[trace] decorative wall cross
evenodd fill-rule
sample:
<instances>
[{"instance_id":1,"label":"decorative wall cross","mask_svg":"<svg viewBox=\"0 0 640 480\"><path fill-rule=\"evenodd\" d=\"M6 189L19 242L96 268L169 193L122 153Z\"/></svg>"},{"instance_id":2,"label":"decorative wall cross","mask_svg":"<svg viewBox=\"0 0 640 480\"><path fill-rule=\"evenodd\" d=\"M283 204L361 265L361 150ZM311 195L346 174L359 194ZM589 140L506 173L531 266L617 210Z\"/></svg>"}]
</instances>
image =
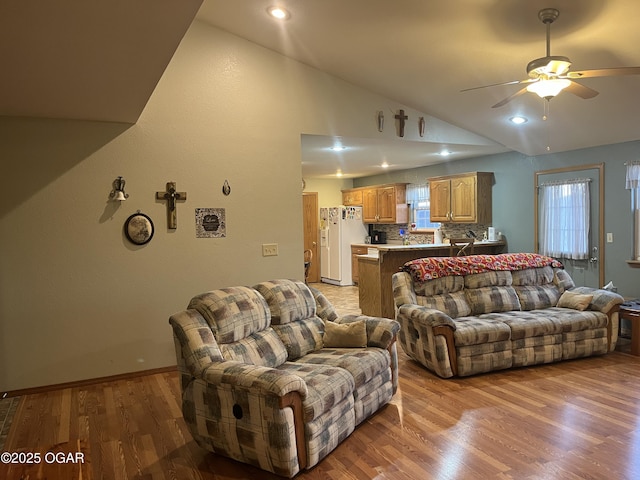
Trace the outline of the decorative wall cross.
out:
<instances>
[{"instance_id":1,"label":"decorative wall cross","mask_svg":"<svg viewBox=\"0 0 640 480\"><path fill-rule=\"evenodd\" d=\"M399 135L400 137L404 137L404 132L405 122L408 118L403 109L401 109L398 114L395 115L395 119L399 120Z\"/></svg>"},{"instance_id":2,"label":"decorative wall cross","mask_svg":"<svg viewBox=\"0 0 640 480\"><path fill-rule=\"evenodd\" d=\"M177 207L176 200L185 201L187 197L187 192L176 192L176 182L167 182L166 187L166 191L162 192L156 192L156 199L161 200L166 200L167 204L168 228L173 229L177 229Z\"/></svg>"}]
</instances>

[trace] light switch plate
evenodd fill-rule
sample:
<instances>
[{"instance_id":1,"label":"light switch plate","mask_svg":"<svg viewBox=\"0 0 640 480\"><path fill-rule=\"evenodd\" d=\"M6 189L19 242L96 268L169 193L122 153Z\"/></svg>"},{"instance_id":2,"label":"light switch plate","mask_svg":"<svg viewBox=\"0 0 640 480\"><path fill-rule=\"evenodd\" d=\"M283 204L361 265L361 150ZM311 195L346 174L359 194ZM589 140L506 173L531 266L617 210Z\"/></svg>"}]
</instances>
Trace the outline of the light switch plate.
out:
<instances>
[{"instance_id":1,"label":"light switch plate","mask_svg":"<svg viewBox=\"0 0 640 480\"><path fill-rule=\"evenodd\" d=\"M271 243L267 244L262 244L262 254L264 257L269 256L278 256L278 244L276 243Z\"/></svg>"},{"instance_id":2,"label":"light switch plate","mask_svg":"<svg viewBox=\"0 0 640 480\"><path fill-rule=\"evenodd\" d=\"M607 243L613 243L613 233L609 232L606 235L606 239Z\"/></svg>"}]
</instances>

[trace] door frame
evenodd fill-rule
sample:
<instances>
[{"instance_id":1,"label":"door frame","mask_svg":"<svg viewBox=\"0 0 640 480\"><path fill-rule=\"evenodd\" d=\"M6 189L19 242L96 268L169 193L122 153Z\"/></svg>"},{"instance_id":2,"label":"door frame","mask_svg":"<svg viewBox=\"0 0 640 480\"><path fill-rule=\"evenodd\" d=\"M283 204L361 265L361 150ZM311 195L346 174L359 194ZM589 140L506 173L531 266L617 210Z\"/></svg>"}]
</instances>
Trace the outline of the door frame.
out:
<instances>
[{"instance_id":1,"label":"door frame","mask_svg":"<svg viewBox=\"0 0 640 480\"><path fill-rule=\"evenodd\" d=\"M308 282L312 283L320 281L320 249L318 248L319 242L319 220L318 197L318 192L303 192L302 196L303 210L303 249L311 249L313 253L313 259L310 268Z\"/></svg>"},{"instance_id":2,"label":"door frame","mask_svg":"<svg viewBox=\"0 0 640 480\"><path fill-rule=\"evenodd\" d=\"M539 178L543 175L556 174L575 171L590 170L598 170L599 178L599 214L598 237L599 247L598 245L599 265L599 285L600 289L604 285L605 275L605 254L604 209L605 195L604 162L597 164L593 164L544 170L534 172L534 238L535 252L539 254L539 226Z\"/></svg>"}]
</instances>

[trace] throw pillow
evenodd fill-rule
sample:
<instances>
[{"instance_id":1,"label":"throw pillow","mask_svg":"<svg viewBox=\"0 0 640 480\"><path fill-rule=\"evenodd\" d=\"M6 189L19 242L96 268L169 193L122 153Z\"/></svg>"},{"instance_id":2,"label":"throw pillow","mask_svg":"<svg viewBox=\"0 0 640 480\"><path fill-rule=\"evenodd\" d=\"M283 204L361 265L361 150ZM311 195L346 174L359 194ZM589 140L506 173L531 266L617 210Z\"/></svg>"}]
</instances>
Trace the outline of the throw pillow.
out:
<instances>
[{"instance_id":1,"label":"throw pillow","mask_svg":"<svg viewBox=\"0 0 640 480\"><path fill-rule=\"evenodd\" d=\"M342 348L357 347L367 347L367 339L366 324L364 320L359 320L351 323L340 324L330 321L325 321L325 330L323 339L324 347Z\"/></svg>"},{"instance_id":2,"label":"throw pillow","mask_svg":"<svg viewBox=\"0 0 640 480\"><path fill-rule=\"evenodd\" d=\"M582 311L586 309L589 305L593 298L593 295L574 293L576 292L565 291L561 296L557 304L558 307L562 307L569 308Z\"/></svg>"}]
</instances>

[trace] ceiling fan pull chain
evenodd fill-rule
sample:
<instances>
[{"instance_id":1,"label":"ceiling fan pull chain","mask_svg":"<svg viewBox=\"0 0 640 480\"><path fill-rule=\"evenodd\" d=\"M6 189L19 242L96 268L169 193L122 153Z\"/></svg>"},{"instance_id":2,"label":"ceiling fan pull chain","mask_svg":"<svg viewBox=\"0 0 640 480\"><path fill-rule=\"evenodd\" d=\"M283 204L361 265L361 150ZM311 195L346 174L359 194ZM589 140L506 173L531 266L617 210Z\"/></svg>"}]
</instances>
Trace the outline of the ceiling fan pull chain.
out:
<instances>
[{"instance_id":1,"label":"ceiling fan pull chain","mask_svg":"<svg viewBox=\"0 0 640 480\"><path fill-rule=\"evenodd\" d=\"M547 97L544 100L544 110L543 117L542 117L546 124L545 129L546 127L546 135L547 139L546 144L547 142L546 149L548 151L550 151L550 126L548 122L549 117L550 105L550 101Z\"/></svg>"}]
</instances>

